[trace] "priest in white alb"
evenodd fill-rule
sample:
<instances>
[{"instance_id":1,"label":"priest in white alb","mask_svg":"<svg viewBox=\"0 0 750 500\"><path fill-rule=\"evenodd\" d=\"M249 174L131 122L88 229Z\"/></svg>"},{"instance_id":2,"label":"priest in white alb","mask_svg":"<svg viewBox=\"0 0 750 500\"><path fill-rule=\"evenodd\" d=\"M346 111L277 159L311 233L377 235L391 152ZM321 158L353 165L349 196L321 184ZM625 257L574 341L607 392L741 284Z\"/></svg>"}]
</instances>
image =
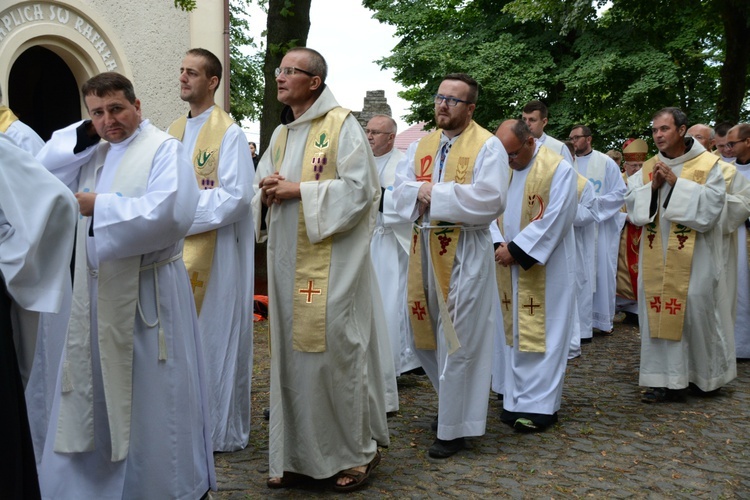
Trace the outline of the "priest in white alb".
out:
<instances>
[{"instance_id":1,"label":"priest in white alb","mask_svg":"<svg viewBox=\"0 0 750 500\"><path fill-rule=\"evenodd\" d=\"M141 118L141 108L130 80L114 72L97 75L83 84L82 94L92 120L72 125L52 135L43 165L74 190L79 205L72 309L39 473L43 498L159 498L194 499L202 497L215 483L203 359L193 299L182 258L182 240L193 221L198 195L191 167L183 158L181 143Z\"/></svg>"},{"instance_id":2,"label":"priest in white alb","mask_svg":"<svg viewBox=\"0 0 750 500\"><path fill-rule=\"evenodd\" d=\"M395 374L397 376L421 366L414 349L412 332L407 310L407 297L406 293L411 230L411 224L400 219L395 211L393 195L396 167L405 154L394 147L397 126L395 120L385 115L375 115L369 120L365 132L373 152L378 170L381 189L381 198L379 211L371 245L371 254L384 306L385 319L387 323ZM391 399L390 393L386 399Z\"/></svg>"},{"instance_id":3,"label":"priest in white alb","mask_svg":"<svg viewBox=\"0 0 750 500\"><path fill-rule=\"evenodd\" d=\"M736 260L736 301L735 337L737 358L750 358L750 262L748 258L750 246L750 220L746 219L737 227L736 240L736 255L731 256ZM733 127L727 134L727 145L731 154L736 158L734 164L736 174L740 176L746 181L750 178L750 124L742 123Z\"/></svg>"},{"instance_id":4,"label":"priest in white alb","mask_svg":"<svg viewBox=\"0 0 750 500\"><path fill-rule=\"evenodd\" d=\"M627 206L630 222L643 227L640 243L638 279L641 355L639 384L648 388L642 397L642 402L653 403L684 400L685 390L692 384L703 393L716 391L736 377L735 349L730 305L723 280L723 234L719 221L725 206L726 186L717 157L709 153L691 137L685 137L688 119L679 108L665 108L654 114L652 129L653 137L659 153L645 162L641 170L628 178Z\"/></svg>"},{"instance_id":5,"label":"priest in white alb","mask_svg":"<svg viewBox=\"0 0 750 500\"><path fill-rule=\"evenodd\" d=\"M44 145L44 140L38 135L36 131L23 122L6 106L0 105L0 133L4 133L17 146L34 157ZM0 88L0 101L2 101L2 88Z\"/></svg>"},{"instance_id":6,"label":"priest in white alb","mask_svg":"<svg viewBox=\"0 0 750 500\"><path fill-rule=\"evenodd\" d=\"M404 160L398 165L394 193L397 211L403 220L414 221L409 267L408 302L417 354L438 395L437 437L427 451L432 458L447 458L464 449L465 438L485 434L494 331L496 327L497 300L489 225L504 210L508 179L507 156L499 140L472 120L478 94L478 83L468 75L457 72L444 77L434 98L435 117L438 129L409 146Z\"/></svg>"},{"instance_id":7,"label":"priest in white alb","mask_svg":"<svg viewBox=\"0 0 750 500\"><path fill-rule=\"evenodd\" d=\"M253 194L251 159L244 132L224 110L214 102L214 95L221 83L222 65L218 58L207 49L193 48L186 53L180 69L180 98L190 105L190 113L179 118L170 126L169 133L183 141L185 158L193 167L200 196L193 223L185 240L183 253L194 294L206 364L213 447L214 451L235 451L245 448L249 440L253 349L253 284L254 244L251 202Z\"/></svg>"},{"instance_id":8,"label":"priest in white alb","mask_svg":"<svg viewBox=\"0 0 750 500\"><path fill-rule=\"evenodd\" d=\"M617 164L606 155L592 148L592 132L586 125L574 125L568 139L573 143L576 155L574 166L580 174L589 179L594 189L595 199L593 212L596 216L596 243L594 254L596 264L595 269L593 304L593 328L607 334L612 332L615 307L617 260L620 232L624 219L619 215L624 201L626 187Z\"/></svg>"},{"instance_id":9,"label":"priest in white alb","mask_svg":"<svg viewBox=\"0 0 750 500\"><path fill-rule=\"evenodd\" d=\"M375 161L362 128L349 110L340 107L325 83L328 65L318 52L308 48L294 48L287 51L276 71L277 97L284 105L281 120L258 166L253 210L258 238L268 238L268 274L271 356L268 488L291 487L304 480L332 478L333 489L344 492L363 487L380 460L378 445L388 446L389 440L386 418L384 379L380 345L388 346L387 333L382 322L382 312L370 256L370 243L379 203L380 191Z\"/></svg>"},{"instance_id":10,"label":"priest in white alb","mask_svg":"<svg viewBox=\"0 0 750 500\"><path fill-rule=\"evenodd\" d=\"M32 311L28 311L14 303L11 314L15 326L14 333L15 337L14 342L16 347L19 367L24 385L27 385L33 363L34 352L36 348L36 334L42 314ZM0 105L0 131L15 145L33 156L43 147L44 142L38 134L33 129L23 122L6 106ZM0 88L0 101L2 101L2 88Z\"/></svg>"},{"instance_id":11,"label":"priest in white alb","mask_svg":"<svg viewBox=\"0 0 750 500\"><path fill-rule=\"evenodd\" d=\"M28 311L54 313L61 307L65 287L70 285L69 268L78 205L71 191L52 175L27 152L18 147L4 134L0 132L0 399L3 408L0 420L4 435L0 458L4 478L3 493L4 498L39 499L40 493L22 382L16 358L14 339L15 333L36 335L36 331L19 333L11 323L11 305L16 305Z\"/></svg>"},{"instance_id":12,"label":"priest in white alb","mask_svg":"<svg viewBox=\"0 0 750 500\"><path fill-rule=\"evenodd\" d=\"M586 178L578 173L577 180L577 210L573 225L576 245L576 303L577 323L578 327L572 330L569 359L577 357L581 354L581 343L591 343L592 335L593 308L593 283L595 272L594 252L596 244L596 215L594 211L595 198L592 183Z\"/></svg>"},{"instance_id":13,"label":"priest in white alb","mask_svg":"<svg viewBox=\"0 0 750 500\"><path fill-rule=\"evenodd\" d=\"M576 252L573 224L578 206L578 174L563 157L538 144L522 120L507 120L501 124L496 133L509 153L511 172L506 211L498 222L502 236L495 254L497 277L504 322L498 326L496 342L504 344L503 359L494 361L495 366L504 366L501 385L492 388L504 396L501 420L520 432L541 431L557 422L571 337L576 327Z\"/></svg>"}]
</instances>

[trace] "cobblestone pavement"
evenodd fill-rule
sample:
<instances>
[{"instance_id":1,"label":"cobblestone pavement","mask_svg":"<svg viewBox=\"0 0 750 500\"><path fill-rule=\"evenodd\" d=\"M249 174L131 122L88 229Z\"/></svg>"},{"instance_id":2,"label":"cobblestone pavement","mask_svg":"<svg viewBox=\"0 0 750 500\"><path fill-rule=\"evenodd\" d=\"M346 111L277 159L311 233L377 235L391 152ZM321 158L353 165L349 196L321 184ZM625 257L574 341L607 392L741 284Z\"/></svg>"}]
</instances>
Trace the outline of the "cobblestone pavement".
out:
<instances>
[{"instance_id":1,"label":"cobblestone pavement","mask_svg":"<svg viewBox=\"0 0 750 500\"><path fill-rule=\"evenodd\" d=\"M750 362L738 362L738 378L711 398L689 397L686 403L642 404L638 385L639 337L637 328L617 324L613 336L594 338L592 343L583 345L583 356L568 363L559 424L540 434L518 434L498 420L503 405L491 394L486 435L468 439L468 448L445 461L429 458L426 451L435 437L429 426L437 411L437 398L427 378L406 374L399 379L400 411L389 419L391 443L368 485L351 496L412 498L489 497L526 498L625 498L750 498ZM268 404L267 323L256 323L251 444L243 451L214 455L220 489L211 496L220 500L266 497L306 498L327 496L333 492L325 482L310 484L301 489L271 490L265 486L268 472L267 422L263 420L262 411Z\"/></svg>"}]
</instances>

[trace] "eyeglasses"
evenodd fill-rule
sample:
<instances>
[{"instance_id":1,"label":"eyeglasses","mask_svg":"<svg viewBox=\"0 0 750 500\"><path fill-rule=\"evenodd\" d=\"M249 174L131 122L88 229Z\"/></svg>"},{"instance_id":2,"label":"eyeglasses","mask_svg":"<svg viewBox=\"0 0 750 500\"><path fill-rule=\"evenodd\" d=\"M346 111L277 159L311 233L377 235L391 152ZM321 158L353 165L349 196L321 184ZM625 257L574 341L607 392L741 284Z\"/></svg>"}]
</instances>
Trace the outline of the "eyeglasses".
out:
<instances>
[{"instance_id":1,"label":"eyeglasses","mask_svg":"<svg viewBox=\"0 0 750 500\"><path fill-rule=\"evenodd\" d=\"M734 149L733 148L735 144L743 142L747 140L749 138L745 138L738 141L728 141L725 143L725 147L730 149Z\"/></svg>"},{"instance_id":2,"label":"eyeglasses","mask_svg":"<svg viewBox=\"0 0 750 500\"><path fill-rule=\"evenodd\" d=\"M382 131L373 130L369 129L365 129L365 134L368 135L391 134L390 133L392 132Z\"/></svg>"},{"instance_id":3,"label":"eyeglasses","mask_svg":"<svg viewBox=\"0 0 750 500\"><path fill-rule=\"evenodd\" d=\"M507 155L510 161L516 158L517 158L520 153L529 143L528 141L524 141L524 143L514 152L508 152Z\"/></svg>"},{"instance_id":4,"label":"eyeglasses","mask_svg":"<svg viewBox=\"0 0 750 500\"><path fill-rule=\"evenodd\" d=\"M294 75L298 72L312 77L317 76L312 73L308 71L292 66L293 67L279 67L274 70L275 77L279 77L282 73L286 76L290 76Z\"/></svg>"},{"instance_id":5,"label":"eyeglasses","mask_svg":"<svg viewBox=\"0 0 750 500\"><path fill-rule=\"evenodd\" d=\"M568 139L569 141L574 142L584 137L590 137L590 135L572 135L574 136L569 136Z\"/></svg>"},{"instance_id":6,"label":"eyeglasses","mask_svg":"<svg viewBox=\"0 0 750 500\"><path fill-rule=\"evenodd\" d=\"M464 100L452 97L444 96L445 95L436 94L434 97L434 101L435 105L440 105L444 102L450 107L456 107L460 103L472 104L468 100Z\"/></svg>"}]
</instances>

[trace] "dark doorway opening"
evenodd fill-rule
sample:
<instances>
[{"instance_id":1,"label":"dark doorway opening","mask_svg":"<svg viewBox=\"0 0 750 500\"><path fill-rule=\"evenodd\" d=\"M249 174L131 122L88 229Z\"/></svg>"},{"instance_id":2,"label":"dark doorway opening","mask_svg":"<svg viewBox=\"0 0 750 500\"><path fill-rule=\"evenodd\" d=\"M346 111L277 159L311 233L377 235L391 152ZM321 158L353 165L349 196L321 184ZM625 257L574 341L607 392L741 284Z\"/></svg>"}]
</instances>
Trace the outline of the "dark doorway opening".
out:
<instances>
[{"instance_id":1,"label":"dark doorway opening","mask_svg":"<svg viewBox=\"0 0 750 500\"><path fill-rule=\"evenodd\" d=\"M78 87L72 72L63 59L50 50L36 45L28 49L21 54L11 68L7 94L10 109L25 123L35 130L43 140L48 141L53 132L81 119L81 105Z\"/></svg>"}]
</instances>

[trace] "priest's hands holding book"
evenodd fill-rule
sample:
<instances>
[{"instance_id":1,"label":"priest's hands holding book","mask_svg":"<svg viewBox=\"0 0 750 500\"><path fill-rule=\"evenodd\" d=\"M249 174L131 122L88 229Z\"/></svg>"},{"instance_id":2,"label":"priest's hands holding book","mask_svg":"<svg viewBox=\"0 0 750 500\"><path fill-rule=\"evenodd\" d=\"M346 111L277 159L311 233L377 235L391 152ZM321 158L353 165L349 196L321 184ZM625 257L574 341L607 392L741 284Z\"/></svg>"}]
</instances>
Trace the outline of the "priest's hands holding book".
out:
<instances>
[{"instance_id":1,"label":"priest's hands holding book","mask_svg":"<svg viewBox=\"0 0 750 500\"><path fill-rule=\"evenodd\" d=\"M660 189L664 182L668 183L670 186L674 186L677 179L677 177L671 169L667 165L660 161L658 161L654 166L652 178L652 189L656 190Z\"/></svg>"},{"instance_id":2,"label":"priest's hands holding book","mask_svg":"<svg viewBox=\"0 0 750 500\"><path fill-rule=\"evenodd\" d=\"M262 203L269 207L274 204L279 205L285 200L290 199L301 199L300 184L288 181L277 172L261 179L259 185L261 192L261 199Z\"/></svg>"},{"instance_id":3,"label":"priest's hands holding book","mask_svg":"<svg viewBox=\"0 0 750 500\"><path fill-rule=\"evenodd\" d=\"M77 200L79 204L79 210L81 215L87 217L93 216L94 212L95 199L98 193L90 192L78 192L73 194Z\"/></svg>"}]
</instances>

